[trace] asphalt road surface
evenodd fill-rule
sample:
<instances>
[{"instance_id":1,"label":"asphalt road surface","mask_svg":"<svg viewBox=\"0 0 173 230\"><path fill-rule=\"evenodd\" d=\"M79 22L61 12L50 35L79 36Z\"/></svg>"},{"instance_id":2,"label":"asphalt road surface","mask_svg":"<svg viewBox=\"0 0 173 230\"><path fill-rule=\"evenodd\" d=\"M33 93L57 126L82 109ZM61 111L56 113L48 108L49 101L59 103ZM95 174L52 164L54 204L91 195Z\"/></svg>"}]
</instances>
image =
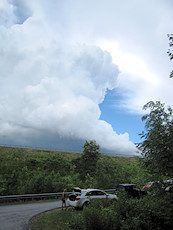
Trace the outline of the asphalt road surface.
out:
<instances>
[{"instance_id":1,"label":"asphalt road surface","mask_svg":"<svg viewBox=\"0 0 173 230\"><path fill-rule=\"evenodd\" d=\"M40 203L24 204L12 205L0 206L0 230L28 230L28 223L30 219L31 218L36 215L42 212L53 209L61 207L61 201L52 202L44 202Z\"/></svg>"}]
</instances>

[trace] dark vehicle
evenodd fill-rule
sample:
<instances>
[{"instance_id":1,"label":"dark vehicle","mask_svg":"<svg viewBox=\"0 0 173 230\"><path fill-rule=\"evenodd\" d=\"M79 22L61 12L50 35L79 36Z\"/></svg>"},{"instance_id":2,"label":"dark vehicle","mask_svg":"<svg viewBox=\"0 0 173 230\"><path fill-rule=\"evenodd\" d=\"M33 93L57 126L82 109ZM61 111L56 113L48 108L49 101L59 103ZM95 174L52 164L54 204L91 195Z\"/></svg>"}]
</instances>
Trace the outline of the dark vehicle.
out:
<instances>
[{"instance_id":1,"label":"dark vehicle","mask_svg":"<svg viewBox=\"0 0 173 230\"><path fill-rule=\"evenodd\" d=\"M115 192L116 195L118 195L118 193L122 191L126 191L130 196L134 198L138 198L138 200L141 196L146 195L147 192L136 187L136 184L119 184Z\"/></svg>"}]
</instances>

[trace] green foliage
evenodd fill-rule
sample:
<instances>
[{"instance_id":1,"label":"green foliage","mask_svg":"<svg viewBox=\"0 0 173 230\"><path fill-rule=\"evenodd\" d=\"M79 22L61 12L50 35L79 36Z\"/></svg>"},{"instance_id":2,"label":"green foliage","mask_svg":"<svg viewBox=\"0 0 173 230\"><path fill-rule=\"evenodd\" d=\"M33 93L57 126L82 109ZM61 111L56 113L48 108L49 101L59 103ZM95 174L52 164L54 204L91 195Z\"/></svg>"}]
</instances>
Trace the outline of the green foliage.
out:
<instances>
[{"instance_id":1,"label":"green foliage","mask_svg":"<svg viewBox=\"0 0 173 230\"><path fill-rule=\"evenodd\" d=\"M122 177L121 172L122 164L119 164L117 161L113 160L112 159L110 156L104 156L99 159L96 166L96 172L95 176L96 182L97 182L96 187L103 189L114 188L120 183L121 183L121 179Z\"/></svg>"},{"instance_id":2,"label":"green foliage","mask_svg":"<svg viewBox=\"0 0 173 230\"><path fill-rule=\"evenodd\" d=\"M171 230L173 225L172 218L173 205L172 202L172 196L170 193L166 193L161 190L155 190L155 193L146 196L141 199L130 199L126 192L122 192L117 200L96 200L91 202L90 206L85 208L82 212L73 219L72 217L70 223L70 229L75 229L76 225L82 229L91 230L98 230L102 229L109 230L115 230L119 229L124 230L154 230L167 230L165 229ZM82 225L79 224L82 223Z\"/></svg>"},{"instance_id":3,"label":"green foliage","mask_svg":"<svg viewBox=\"0 0 173 230\"><path fill-rule=\"evenodd\" d=\"M83 172L85 172L86 175L89 174L92 176L96 175L95 174L95 170L97 162L100 156L100 149L99 145L96 144L96 141L89 141L91 142L86 141L83 147L84 151L83 149L83 154L81 160L82 160Z\"/></svg>"},{"instance_id":4,"label":"green foliage","mask_svg":"<svg viewBox=\"0 0 173 230\"><path fill-rule=\"evenodd\" d=\"M64 157L64 155L62 154L52 152L40 151L35 151L31 153L23 149L4 148L0 148L0 183L1 181L0 195L24 194L29 193L59 192L65 188L70 191L72 187L80 181L78 178L78 174L75 174L74 167L71 163L72 158L71 156L71 160Z\"/></svg>"},{"instance_id":5,"label":"green foliage","mask_svg":"<svg viewBox=\"0 0 173 230\"><path fill-rule=\"evenodd\" d=\"M169 41L169 45L172 49L173 43L173 34L168 34ZM173 50L169 49L168 52L167 52L170 58L171 61L173 58ZM171 71L170 76L171 79L173 76L173 71Z\"/></svg>"},{"instance_id":6,"label":"green foliage","mask_svg":"<svg viewBox=\"0 0 173 230\"><path fill-rule=\"evenodd\" d=\"M97 230L103 229L101 230L111 229L110 221L111 215L109 207L111 205L112 201L110 200L104 199L106 200L92 200L92 201L89 207L85 207L82 212L76 214L72 213L72 218L70 218L69 224L69 228L72 229L77 230L75 229L93 230Z\"/></svg>"},{"instance_id":7,"label":"green foliage","mask_svg":"<svg viewBox=\"0 0 173 230\"><path fill-rule=\"evenodd\" d=\"M116 221L121 229L147 229L145 230L154 229L171 229L172 223L171 212L172 214L172 208L168 208L170 207L171 199L171 194L160 194L159 189L157 193L155 190L155 194L151 194L146 196L141 199L130 199L127 195L122 193L118 201L114 207L116 213L114 217L115 217Z\"/></svg>"},{"instance_id":8,"label":"green foliage","mask_svg":"<svg viewBox=\"0 0 173 230\"><path fill-rule=\"evenodd\" d=\"M143 159L141 158L136 158L136 161L134 162L129 162L123 166L121 174L121 183L130 183L135 184L139 187L143 187L143 186L146 182L151 181L152 174L149 173L145 167L143 167L143 163L142 165Z\"/></svg>"},{"instance_id":9,"label":"green foliage","mask_svg":"<svg viewBox=\"0 0 173 230\"><path fill-rule=\"evenodd\" d=\"M6 177L5 179L3 175L0 175L0 186L1 184L0 189L0 194L4 194L4 193L6 189L7 184Z\"/></svg>"},{"instance_id":10,"label":"green foliage","mask_svg":"<svg viewBox=\"0 0 173 230\"><path fill-rule=\"evenodd\" d=\"M96 188L97 186L96 185L97 183L95 177L90 176L90 174L88 174L85 176L85 180L83 182L81 187L85 188L89 188L91 184Z\"/></svg>"},{"instance_id":11,"label":"green foliage","mask_svg":"<svg viewBox=\"0 0 173 230\"><path fill-rule=\"evenodd\" d=\"M144 178L142 169L136 158L120 157L115 157L104 155L99 153L99 146L94 142L87 142L86 147L86 152L82 154L64 153L44 151L8 148L0 148L0 195L6 195L21 194L34 193L61 192L65 187L69 192L74 187L88 188L92 182L94 188L106 189L110 188L114 188L120 183L135 183L137 182L143 185L147 182ZM91 152L91 159L89 157ZM90 147L92 147L90 153Z\"/></svg>"},{"instance_id":12,"label":"green foliage","mask_svg":"<svg viewBox=\"0 0 173 230\"><path fill-rule=\"evenodd\" d=\"M134 160L133 161L127 160L123 161L117 158L105 155L105 156L100 157L100 158L97 163L96 169L96 173L94 178L96 179L95 186L101 189L103 189L116 188L118 184L125 183L132 183L136 184L140 187L144 187L142 186L147 182L151 180L150 178L151 174L149 174L145 168L144 168L140 162L140 161L144 159L138 158L133 158Z\"/></svg>"},{"instance_id":13,"label":"green foliage","mask_svg":"<svg viewBox=\"0 0 173 230\"><path fill-rule=\"evenodd\" d=\"M100 156L100 149L99 145L96 144L96 141L92 141L92 139L90 142L86 141L83 147L83 153L82 157L75 159L73 162L76 167L76 172L78 172L81 180L85 180L85 178L88 174L92 177L96 176L95 175L96 165L98 160Z\"/></svg>"},{"instance_id":14,"label":"green foliage","mask_svg":"<svg viewBox=\"0 0 173 230\"><path fill-rule=\"evenodd\" d=\"M37 229L44 230L50 230L54 229L63 230L70 230L68 222L70 221L72 216L73 216L74 212L72 210L60 211L53 210L45 213L41 213L41 214L37 216L32 219L31 218L29 229L32 230L39 230Z\"/></svg>"},{"instance_id":15,"label":"green foliage","mask_svg":"<svg viewBox=\"0 0 173 230\"><path fill-rule=\"evenodd\" d=\"M151 101L144 106L144 110L150 109L150 113L142 117L145 122L145 131L142 132L141 137L145 140L138 146L142 153L145 158L144 162L146 167L157 177L166 176L173 177L173 169L172 171L173 165L173 115L172 110L169 106L166 110L163 103L162 105L160 101L155 102L155 103Z\"/></svg>"}]
</instances>

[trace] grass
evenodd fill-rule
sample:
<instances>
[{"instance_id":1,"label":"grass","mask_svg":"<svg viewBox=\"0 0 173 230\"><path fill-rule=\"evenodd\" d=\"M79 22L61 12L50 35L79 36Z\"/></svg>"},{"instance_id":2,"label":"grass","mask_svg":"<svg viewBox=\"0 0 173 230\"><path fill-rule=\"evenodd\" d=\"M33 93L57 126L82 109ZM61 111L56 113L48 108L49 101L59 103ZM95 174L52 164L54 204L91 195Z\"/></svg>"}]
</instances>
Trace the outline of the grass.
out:
<instances>
[{"instance_id":1,"label":"grass","mask_svg":"<svg viewBox=\"0 0 173 230\"><path fill-rule=\"evenodd\" d=\"M42 213L36 216L31 219L29 224L30 226L29 230L70 230L69 225L69 221L72 216L72 215L74 212L75 211L71 208L67 208L66 210L61 210L61 208L57 209L56 209Z\"/></svg>"},{"instance_id":2,"label":"grass","mask_svg":"<svg viewBox=\"0 0 173 230\"><path fill-rule=\"evenodd\" d=\"M80 157L81 155L81 153L73 152L69 152L57 150L52 150L36 149L20 148L10 147L6 147L0 146L0 151L3 153L16 152L17 154L21 154L22 157L33 156L31 155L42 153L55 155L58 154L64 157L69 160L71 160L77 157Z\"/></svg>"}]
</instances>

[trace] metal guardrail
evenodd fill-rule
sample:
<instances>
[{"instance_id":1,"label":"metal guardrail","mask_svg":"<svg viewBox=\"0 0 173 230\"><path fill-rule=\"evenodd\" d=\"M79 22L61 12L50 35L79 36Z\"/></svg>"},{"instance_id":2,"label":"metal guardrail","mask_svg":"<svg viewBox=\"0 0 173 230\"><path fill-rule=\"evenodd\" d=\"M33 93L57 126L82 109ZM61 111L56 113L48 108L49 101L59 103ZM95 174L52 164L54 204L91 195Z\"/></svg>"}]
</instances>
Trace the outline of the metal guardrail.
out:
<instances>
[{"instance_id":1,"label":"metal guardrail","mask_svg":"<svg viewBox=\"0 0 173 230\"><path fill-rule=\"evenodd\" d=\"M3 200L21 200L32 199L36 199L51 198L57 198L62 196L62 193L44 193L42 194L32 194L16 195L0 196L0 201ZM71 195L71 192L67 193L69 192L65 193L69 195L70 193Z\"/></svg>"},{"instance_id":2,"label":"metal guardrail","mask_svg":"<svg viewBox=\"0 0 173 230\"><path fill-rule=\"evenodd\" d=\"M16 195L0 196L0 201L18 200L36 199L51 198L57 198L62 196L62 193L44 193L42 194L32 194ZM107 189L103 191L110 193L108 192L112 193L110 192L115 192L115 189ZM68 196L74 192L66 192L67 197Z\"/></svg>"}]
</instances>

